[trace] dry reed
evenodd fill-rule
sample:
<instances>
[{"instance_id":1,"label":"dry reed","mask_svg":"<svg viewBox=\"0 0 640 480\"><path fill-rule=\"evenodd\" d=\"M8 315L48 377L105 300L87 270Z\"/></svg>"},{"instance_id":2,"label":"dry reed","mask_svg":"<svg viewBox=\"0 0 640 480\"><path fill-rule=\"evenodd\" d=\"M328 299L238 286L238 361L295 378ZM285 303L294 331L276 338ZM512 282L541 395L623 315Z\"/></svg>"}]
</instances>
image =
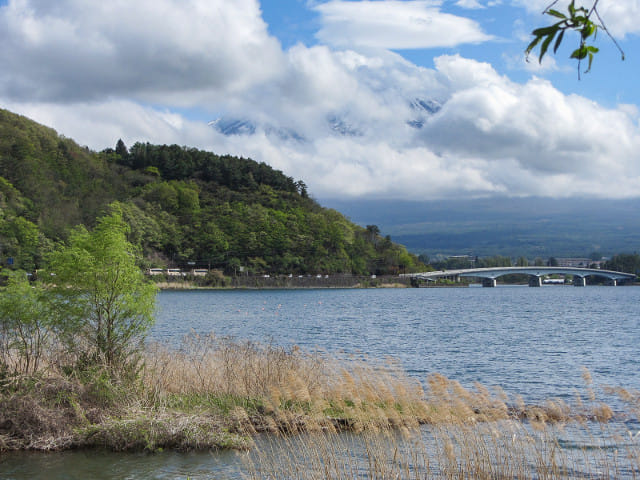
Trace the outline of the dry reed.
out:
<instances>
[{"instance_id":1,"label":"dry reed","mask_svg":"<svg viewBox=\"0 0 640 480\"><path fill-rule=\"evenodd\" d=\"M51 356L38 376L17 380L0 393L0 451L17 448L56 449L84 446L102 446L121 451L136 450L226 448L249 448L253 438L259 445L248 453L253 478L339 479L344 478L416 479L433 478L640 478L639 392L616 388L596 389L585 371L586 391L571 405L554 398L538 405L527 405L521 398L510 399L504 392L479 385L469 388L435 373L423 384L406 374L395 361L378 362L365 358L330 356L324 353L206 335L189 335L177 349L158 344L147 346L137 381L123 382L98 368L87 373L67 372L60 366L71 361ZM616 398L615 409L598 398L600 391Z\"/></svg>"},{"instance_id":2,"label":"dry reed","mask_svg":"<svg viewBox=\"0 0 640 480\"><path fill-rule=\"evenodd\" d=\"M390 363L379 365L365 360L332 358L320 352L304 352L296 346L286 349L270 344L237 341L212 335L188 337L178 350L155 344L148 352L143 378L144 388L148 395L148 403L156 408L172 408L189 398L194 409L216 405L225 413L246 409L244 426L248 429L295 431L328 428L347 429L376 428L406 425L413 426L427 421L429 409L419 381L408 378L396 364Z\"/></svg>"}]
</instances>

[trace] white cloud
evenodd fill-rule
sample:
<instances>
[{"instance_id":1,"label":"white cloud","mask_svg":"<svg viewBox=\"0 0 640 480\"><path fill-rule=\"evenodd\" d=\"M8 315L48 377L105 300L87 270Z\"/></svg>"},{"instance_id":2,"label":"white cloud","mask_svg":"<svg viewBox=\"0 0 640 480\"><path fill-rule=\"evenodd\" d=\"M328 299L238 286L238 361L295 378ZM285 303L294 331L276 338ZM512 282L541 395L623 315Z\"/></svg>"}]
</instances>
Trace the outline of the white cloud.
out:
<instances>
[{"instance_id":1,"label":"white cloud","mask_svg":"<svg viewBox=\"0 0 640 480\"><path fill-rule=\"evenodd\" d=\"M0 65L0 93L15 98L48 101L75 101L102 100L107 97L126 95L150 102L168 102L175 105L193 105L209 97L217 98L266 80L281 68L282 53L278 42L268 35L256 0L139 0L132 2L125 0L102 2L79 0L12 0L7 6L0 8Z\"/></svg>"},{"instance_id":2,"label":"white cloud","mask_svg":"<svg viewBox=\"0 0 640 480\"><path fill-rule=\"evenodd\" d=\"M98 150L115 146L116 140L121 139L130 146L137 141L148 141L152 143L164 144L197 145L203 148L213 149L211 130L205 123L190 121L179 114L166 109L157 109L126 100L107 100L103 102L77 103L65 104L61 103L23 102L0 98L0 105L8 110L17 112L45 125L52 126L61 134L76 140L79 144Z\"/></svg>"},{"instance_id":3,"label":"white cloud","mask_svg":"<svg viewBox=\"0 0 640 480\"><path fill-rule=\"evenodd\" d=\"M512 178L520 178L522 192L510 191L514 193L553 195L579 195L583 187L593 194L605 196L633 196L640 185L640 131L625 109L606 109L591 101L576 95L563 95L548 82L535 78L523 85L514 83L503 77L494 76L492 80L455 91L439 113L432 118L423 131L425 144L454 156L478 158L488 163L487 176L503 182L509 181L505 174ZM474 71L478 69L485 74L486 66L456 56L440 58L438 68L444 72ZM505 183L509 189L516 186ZM521 184L528 176L530 181Z\"/></svg>"},{"instance_id":4,"label":"white cloud","mask_svg":"<svg viewBox=\"0 0 640 480\"><path fill-rule=\"evenodd\" d=\"M351 1L334 0L318 5L314 8L322 15L322 28L317 35L320 40L330 45L356 47L354 46L393 49L410 49L440 47L450 47L466 43L479 43L489 41L492 37L484 33L477 23L469 19L445 13L438 8L439 3L423 1Z\"/></svg>"},{"instance_id":5,"label":"white cloud","mask_svg":"<svg viewBox=\"0 0 640 480\"><path fill-rule=\"evenodd\" d=\"M524 70L533 73L541 74L543 73L561 71L575 71L575 68L566 66L561 69L557 63L555 57L548 55L544 56L540 63L537 55L533 54L528 58L522 52L517 54L503 54L502 57L508 68L512 70Z\"/></svg>"},{"instance_id":6,"label":"white cloud","mask_svg":"<svg viewBox=\"0 0 640 480\"><path fill-rule=\"evenodd\" d=\"M476 0L457 0L456 5L462 8L473 9L481 9L486 8L486 7Z\"/></svg>"}]
</instances>

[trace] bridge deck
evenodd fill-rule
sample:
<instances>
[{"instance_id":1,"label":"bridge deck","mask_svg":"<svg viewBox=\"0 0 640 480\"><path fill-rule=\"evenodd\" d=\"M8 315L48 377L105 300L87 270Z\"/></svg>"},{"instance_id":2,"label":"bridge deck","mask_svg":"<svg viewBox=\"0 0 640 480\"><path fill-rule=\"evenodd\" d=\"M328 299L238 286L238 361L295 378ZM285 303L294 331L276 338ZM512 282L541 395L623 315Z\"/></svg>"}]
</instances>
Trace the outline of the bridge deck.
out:
<instances>
[{"instance_id":1,"label":"bridge deck","mask_svg":"<svg viewBox=\"0 0 640 480\"><path fill-rule=\"evenodd\" d=\"M589 276L597 276L606 278L612 280L631 280L636 278L636 275L627 273L607 270L583 268L559 267L497 267L493 268L484 268L470 269L450 270L426 272L410 274L404 274L407 276L425 279L430 279L452 277L472 277L490 279L495 279L502 276L512 274L524 274L536 277L557 274L576 276L582 278Z\"/></svg>"}]
</instances>

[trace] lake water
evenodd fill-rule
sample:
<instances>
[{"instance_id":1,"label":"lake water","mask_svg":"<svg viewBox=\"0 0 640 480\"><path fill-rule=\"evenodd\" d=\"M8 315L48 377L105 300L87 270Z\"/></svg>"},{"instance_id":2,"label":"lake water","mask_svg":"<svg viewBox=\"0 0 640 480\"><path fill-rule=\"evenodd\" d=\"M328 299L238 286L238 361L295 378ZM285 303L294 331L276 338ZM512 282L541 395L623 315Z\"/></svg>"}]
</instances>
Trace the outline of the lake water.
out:
<instances>
[{"instance_id":1,"label":"lake water","mask_svg":"<svg viewBox=\"0 0 640 480\"><path fill-rule=\"evenodd\" d=\"M511 394L519 394L532 401L544 398L571 396L576 388L583 387L582 367L588 368L597 383L640 388L640 287L592 287L552 286L537 288L515 286L492 288L261 290L162 292L158 298L159 317L151 335L157 340L178 342L182 336L192 331L262 341L272 340L281 345L298 345L304 348L366 355L380 359L391 356L399 360L410 374L422 380L430 373L438 372L469 386L478 381L486 385L499 385Z\"/></svg>"},{"instance_id":2,"label":"lake water","mask_svg":"<svg viewBox=\"0 0 640 480\"><path fill-rule=\"evenodd\" d=\"M639 323L640 287L590 287L548 286L537 288L507 286L493 288L368 289L189 291L168 291L159 293L157 322L152 331L152 339L178 344L181 338L190 332L209 333L278 344L379 358L390 356L399 360L409 374L422 380L435 371L470 387L476 381L488 386L498 385L511 395L519 394L531 403L551 397L572 398L576 389L583 390L582 366L590 371L595 383L640 389L640 327ZM146 455L120 455L85 452L48 455L9 455L0 460L0 478L163 478L237 478L241 462L235 453L210 453Z\"/></svg>"}]
</instances>

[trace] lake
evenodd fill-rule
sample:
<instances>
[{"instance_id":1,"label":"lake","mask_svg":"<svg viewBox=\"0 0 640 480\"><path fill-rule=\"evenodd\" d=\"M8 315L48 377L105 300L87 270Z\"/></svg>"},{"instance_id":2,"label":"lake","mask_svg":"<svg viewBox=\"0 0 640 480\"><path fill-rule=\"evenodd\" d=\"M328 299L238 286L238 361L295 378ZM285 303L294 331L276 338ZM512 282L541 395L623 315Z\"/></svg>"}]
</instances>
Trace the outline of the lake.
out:
<instances>
[{"instance_id":1,"label":"lake","mask_svg":"<svg viewBox=\"0 0 640 480\"><path fill-rule=\"evenodd\" d=\"M176 344L189 332L208 333L302 348L381 359L389 356L398 360L409 374L421 380L436 371L469 387L478 382L488 386L499 385L510 395L522 395L529 403L552 397L573 398L576 390L584 390L582 367L590 371L595 383L640 389L639 325L640 287L595 287L547 286L540 288L502 286L491 288L361 289L189 291L164 291L159 294L157 321L151 333L151 339ZM0 478L89 478L104 479L127 478L237 478L241 462L234 452L148 455L122 455L91 452L57 454L21 454L4 456L0 462Z\"/></svg>"},{"instance_id":2,"label":"lake","mask_svg":"<svg viewBox=\"0 0 640 480\"><path fill-rule=\"evenodd\" d=\"M564 397L572 395L575 388L583 387L582 367L589 369L596 383L639 388L640 384L638 348L640 344L640 287L593 287L547 286L540 288L506 286L494 288L370 289L183 291L162 292L158 298L159 316L151 336L157 340L175 342L191 331L262 341L271 341L286 346L294 344L304 348L348 353L382 359L388 356L398 359L410 374L422 380L430 373L439 372L468 386L477 381L486 385L499 385L511 394L519 394L532 401L553 396Z\"/></svg>"}]
</instances>

